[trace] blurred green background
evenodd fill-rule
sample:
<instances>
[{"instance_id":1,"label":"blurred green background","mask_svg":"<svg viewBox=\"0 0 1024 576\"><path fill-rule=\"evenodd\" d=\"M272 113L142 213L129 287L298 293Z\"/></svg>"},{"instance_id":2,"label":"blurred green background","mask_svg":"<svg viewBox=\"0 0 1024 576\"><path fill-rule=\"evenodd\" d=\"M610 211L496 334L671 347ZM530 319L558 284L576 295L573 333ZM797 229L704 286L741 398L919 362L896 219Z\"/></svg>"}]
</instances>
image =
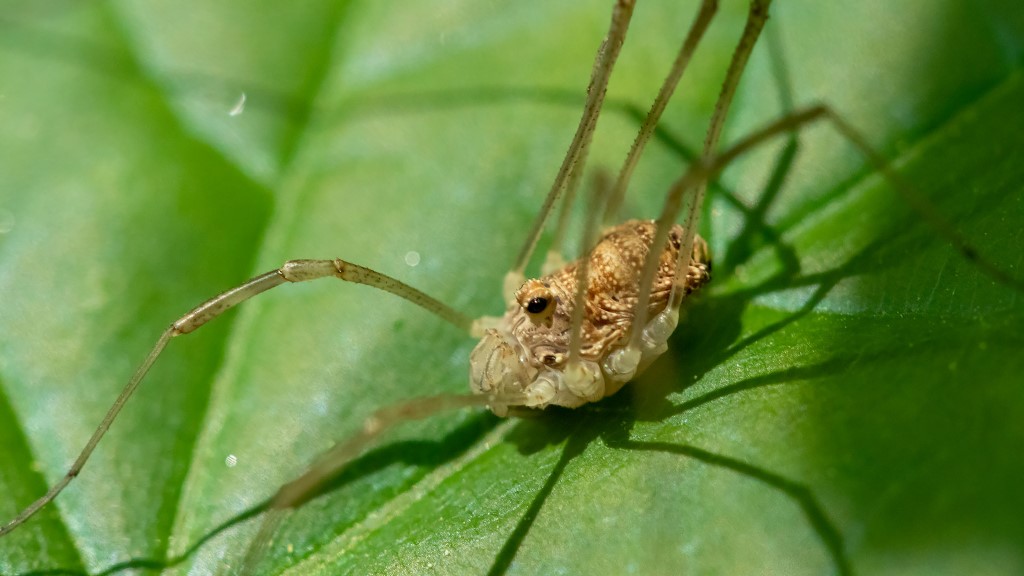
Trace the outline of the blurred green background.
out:
<instances>
[{"instance_id":1,"label":"blurred green background","mask_svg":"<svg viewBox=\"0 0 1024 576\"><path fill-rule=\"evenodd\" d=\"M506 423L472 410L404 426L283 524L259 574L1020 574L1023 569L1024 295L981 274L940 238L826 125L802 132L794 163L786 165L785 137L727 170L714 192L703 225L716 257L715 281L693 304L667 355L637 383L597 406ZM0 517L9 518L61 476L134 368L167 323L200 301L288 258L341 257L398 277L474 315L500 313L499 287L575 128L590 66L610 13L610 1L378 2L105 2L2 0L0 32ZM171 346L78 480L50 507L0 544L0 574L228 573L255 532L260 503L374 409L409 397L466 390L470 339L411 305L362 287L325 282L280 288ZM843 3L777 0L769 26L778 50L757 46L724 137L732 141L785 111L779 87L788 84L797 103L829 102L851 122L989 258L1018 278L1024 277L1024 9L1018 0L910 0ZM746 10L744 1L727 0L636 176L628 215L650 217L702 134ZM641 0L600 124L591 165L614 172L696 9L692 2ZM780 53L788 66L788 83L772 71ZM781 164L782 186L769 184Z\"/></svg>"}]
</instances>

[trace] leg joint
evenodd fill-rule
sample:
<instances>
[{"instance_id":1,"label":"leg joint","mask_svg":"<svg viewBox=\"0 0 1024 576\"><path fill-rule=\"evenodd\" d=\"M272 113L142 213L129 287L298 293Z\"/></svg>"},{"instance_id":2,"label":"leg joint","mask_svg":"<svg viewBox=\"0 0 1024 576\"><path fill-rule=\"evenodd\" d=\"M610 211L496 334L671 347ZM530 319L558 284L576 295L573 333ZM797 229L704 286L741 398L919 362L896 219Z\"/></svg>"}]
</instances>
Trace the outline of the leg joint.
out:
<instances>
[{"instance_id":1,"label":"leg joint","mask_svg":"<svg viewBox=\"0 0 1024 576\"><path fill-rule=\"evenodd\" d=\"M338 270L337 261L327 260L289 260L278 271L281 276L286 280L290 282L302 282L330 276L334 276L338 274Z\"/></svg>"}]
</instances>

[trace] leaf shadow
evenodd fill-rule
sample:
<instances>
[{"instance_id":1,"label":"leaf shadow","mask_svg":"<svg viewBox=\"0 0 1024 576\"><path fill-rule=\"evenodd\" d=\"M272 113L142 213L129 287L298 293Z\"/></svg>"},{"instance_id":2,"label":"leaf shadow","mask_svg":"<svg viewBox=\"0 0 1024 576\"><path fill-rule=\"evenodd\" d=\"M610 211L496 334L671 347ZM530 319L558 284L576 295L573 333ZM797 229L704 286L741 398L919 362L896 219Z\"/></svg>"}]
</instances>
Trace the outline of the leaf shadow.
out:
<instances>
[{"instance_id":1,"label":"leaf shadow","mask_svg":"<svg viewBox=\"0 0 1024 576\"><path fill-rule=\"evenodd\" d=\"M757 205L748 208L731 193L722 194L743 215L743 226L730 243L722 268L730 270L745 262L758 249L770 247L779 259L780 271L758 285L726 295L699 298L688 310L687 320L670 342L670 353L658 360L640 379L614 397L573 411L558 411L559 426L548 425L544 440L548 445L566 441L560 458L494 560L488 576L505 575L543 506L571 461L584 453L591 442L600 438L606 446L619 449L677 454L750 477L779 492L797 504L821 542L838 574L851 575L853 570L842 534L812 490L802 483L756 465L687 444L630 440L629 434L637 420L659 422L727 397L768 386L783 385L819 376L840 373L859 362L884 359L894 352L838 356L813 365L801 365L733 383L681 403L672 405L668 396L685 391L690 385L746 349L810 315L842 280L884 267L877 255L890 239L880 235L834 269L804 275L796 252L764 219L792 167L799 148L798 136L792 133L777 158ZM798 309L747 336L741 336L741 319L745 310L757 297L779 291L813 286L813 290ZM524 434L518 441L522 452L538 450ZM673 148L675 140L667 132L662 135L662 142ZM686 363L671 363L669 358L686 356ZM901 230L889 234L896 237L906 232ZM705 326L714 326L714 330L700 330ZM566 418L575 422L565 427ZM841 193L843 186L832 192Z\"/></svg>"},{"instance_id":2,"label":"leaf shadow","mask_svg":"<svg viewBox=\"0 0 1024 576\"><path fill-rule=\"evenodd\" d=\"M480 441L483 436L497 425L501 420L489 412L478 412L436 441L412 440L389 443L370 450L352 462L305 499L303 503L337 492L347 485L395 465L402 465L430 470L451 461ZM194 541L181 553L167 558L133 558L110 566L96 573L92 573L77 569L57 568L20 572L15 576L109 576L129 571L162 571L180 565L194 555L205 545L229 530L257 517L270 510L272 499L268 498L234 515L209 530ZM316 553L316 546L309 553ZM294 556L293 561L303 559Z\"/></svg>"},{"instance_id":3,"label":"leaf shadow","mask_svg":"<svg viewBox=\"0 0 1024 576\"><path fill-rule=\"evenodd\" d=\"M714 453L691 445L662 442L642 442L625 439L613 439L610 435L604 438L606 446L628 450L668 453L688 457L704 463L733 471L761 482L787 496L798 505L827 550L837 574L847 576L853 573L849 559L845 551L845 545L842 535L836 526L827 516L821 503L807 486L772 471L726 456Z\"/></svg>"},{"instance_id":4,"label":"leaf shadow","mask_svg":"<svg viewBox=\"0 0 1024 576\"><path fill-rule=\"evenodd\" d=\"M623 450L658 451L685 456L750 477L781 493L796 503L821 541L838 574L853 574L842 535L813 492L800 482L755 465L690 445L630 440L629 432L637 421L663 422L677 415L723 398L766 386L784 385L813 375L841 370L864 357L836 358L814 366L800 366L728 385L686 402L673 405L668 399L669 395L682 392L708 372L749 346L772 335L810 313L839 281L853 274L871 258L872 245L843 265L829 272L793 278L787 272L753 289L725 297L703 299L689 310L689 323L700 326L706 320L714 320L715 330L701 334L693 330L669 341L673 354L687 353L688 361L681 370L669 362L658 360L641 379L610 399L575 410L548 410L544 416L547 421L540 433L509 436L508 441L517 442L521 451L527 453L539 449L538 443L555 444L565 441L561 457L498 553L488 575L496 576L506 573L544 504L571 461L583 454L591 442L599 438L606 446ZM793 282L799 285L817 285L816 290L801 308L780 321L743 338L739 338L740 318L746 306L757 295L792 286Z\"/></svg>"},{"instance_id":5,"label":"leaf shadow","mask_svg":"<svg viewBox=\"0 0 1024 576\"><path fill-rule=\"evenodd\" d=\"M701 325L699 320L711 318L725 326L710 336L684 336L672 340L672 353L681 355L694 340L701 340L701 352L688 359L686 372L670 379L659 376L659 365L654 366L649 381L670 383L661 393L643 393L642 397L660 399L662 408L638 412L616 410L626 402L637 401L640 394L623 395L585 412L620 415L594 426L585 426L586 415L577 418L576 426L569 429L551 426L547 441L551 443L568 439L561 457L515 529L499 552L489 574L503 574L507 570L546 500L572 460L582 454L594 439L600 438L610 447L643 451L658 451L686 456L752 477L784 493L798 503L830 552L840 574L851 573L840 534L824 513L819 502L806 486L764 469L689 445L629 440L628 432L637 419L660 421L732 395L766 386L779 385L813 375L841 370L857 359L839 358L811 366L802 366L734 383L677 405L670 405L667 394L683 391L694 381L748 347L780 331L810 313L839 281L856 273L872 249L867 249L841 267L828 272L800 277L794 273L800 269L794 254L764 222L763 217L773 195L766 193L756 207L750 209L741 232L733 241L724 261L725 268L729 269L744 261L754 249L757 234L776 247L781 259L792 256L785 273L755 289L698 303L689 313L694 324ZM418 459L417 454L445 445L438 443L411 442L391 444L371 451L348 466L336 479L323 489L323 493L334 491L354 480L397 462L425 466L440 464L461 451ZM781 320L737 341L741 315L746 304L757 295L795 286L816 286L813 294L799 310ZM109 574L128 569L158 569L170 567L182 561L224 530L244 522L265 510L265 501L222 523L191 545L183 555L157 564L143 558L114 566L100 574ZM575 105L579 99L575 94L565 101L566 94L555 93L540 97ZM478 102L492 101L497 93L484 88L474 96ZM79 574L83 572L54 570L24 573L29 574ZM438 94L435 99L450 102L450 95ZM500 95L506 97L514 93L502 87ZM538 449L524 443L522 450ZM561 411L556 417L563 418L567 415ZM418 96L409 95L410 102Z\"/></svg>"},{"instance_id":6,"label":"leaf shadow","mask_svg":"<svg viewBox=\"0 0 1024 576\"><path fill-rule=\"evenodd\" d=\"M597 428L585 426L587 416L571 418L570 425L566 427L562 417L572 414L567 410L558 410L545 414L542 424L544 431L552 433L552 436L543 435L546 444L558 438L567 439L559 459L549 474L544 484L534 496L529 506L496 555L493 563L488 571L486 576L500 576L507 572L543 506L571 461L581 455L596 437ZM538 437L531 434L520 434L519 439L520 451L530 452L540 447L530 440ZM515 442L517 436L513 433L509 439Z\"/></svg>"},{"instance_id":7,"label":"leaf shadow","mask_svg":"<svg viewBox=\"0 0 1024 576\"><path fill-rule=\"evenodd\" d=\"M762 467L686 444L635 441L629 438L629 432L637 421L664 422L677 415L727 397L759 388L801 381L809 376L839 371L864 358L860 356L836 358L811 366L799 366L731 384L679 404L671 404L669 395L682 392L708 372L747 347L783 329L811 312L838 282L852 273L873 252L870 248L831 272L796 279L798 283L814 284L818 287L802 308L790 314L784 319L744 338L738 338L741 313L755 295L790 286L783 278L774 279L751 291L723 298L710 298L691 308L689 318L698 326L704 318L714 318L717 329L695 346L694 336L672 339L670 346L674 353L692 352L683 370L659 359L641 379L610 399L575 410L548 410L544 415L543 431L509 436L507 440L517 443L521 453L537 451L541 444L565 443L558 461L496 556L487 576L499 576L507 572L545 502L572 461L583 454L593 441L599 439L608 447L625 450L664 452L688 457L744 475L780 492L797 504L822 543L837 573L843 575L853 574L842 535L814 493L804 484Z\"/></svg>"},{"instance_id":8,"label":"leaf shadow","mask_svg":"<svg viewBox=\"0 0 1024 576\"><path fill-rule=\"evenodd\" d=\"M795 254L763 220L751 222L743 229L759 235L779 254L783 270L760 285L727 295L699 299L688 309L689 320L682 333L670 341L671 356L688 355L683 367L659 359L640 380L610 399L576 410L549 409L514 428L506 439L527 455L547 446L565 442L561 456L514 529L496 555L488 575L506 574L544 505L568 466L597 439L612 448L665 452L686 456L748 476L786 495L800 506L812 527L818 533L839 574L851 573L840 533L827 516L813 493L805 486L780 474L725 456L684 444L630 441L628 432L637 421L664 421L683 412L723 398L765 386L781 385L806 377L810 373L842 369L856 359L840 358L814 366L799 367L731 384L675 406L668 399L749 346L768 337L810 313L840 281L863 270L878 244L871 244L840 267L824 272L801 276ZM348 484L395 464L435 468L465 452L499 421L489 413L481 413L438 441L397 441L374 449L359 457L306 500L310 500L334 493ZM800 286L816 286L813 294L800 309L748 336L740 338L741 317L745 309L757 296ZM132 570L157 571L180 565L217 536L268 511L269 499L236 514L205 533L180 554L166 559L136 558L110 566L96 575L106 576ZM57 568L24 572L18 576L88 575L84 571ZM686 326L713 325L714 331L685 330ZM747 212L748 220L763 214L767 207ZM316 553L316 545L308 553Z\"/></svg>"}]
</instances>

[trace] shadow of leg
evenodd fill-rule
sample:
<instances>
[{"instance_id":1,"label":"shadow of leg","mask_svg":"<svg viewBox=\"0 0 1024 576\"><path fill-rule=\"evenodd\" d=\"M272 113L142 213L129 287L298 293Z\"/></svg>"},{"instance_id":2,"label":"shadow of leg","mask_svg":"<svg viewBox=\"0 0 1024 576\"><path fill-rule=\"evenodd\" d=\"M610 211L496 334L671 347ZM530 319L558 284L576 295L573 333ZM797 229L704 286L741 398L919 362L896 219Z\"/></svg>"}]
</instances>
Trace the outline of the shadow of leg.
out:
<instances>
[{"instance_id":1,"label":"shadow of leg","mask_svg":"<svg viewBox=\"0 0 1024 576\"><path fill-rule=\"evenodd\" d=\"M616 440L605 438L606 444L610 447L629 450L662 452L686 456L711 465L729 469L762 482L783 493L797 503L826 548L836 569L837 574L845 576L852 574L852 570L846 554L842 537L837 528L826 515L816 497L806 486L774 473L744 462L687 445L681 445L664 442L640 442L629 440Z\"/></svg>"}]
</instances>

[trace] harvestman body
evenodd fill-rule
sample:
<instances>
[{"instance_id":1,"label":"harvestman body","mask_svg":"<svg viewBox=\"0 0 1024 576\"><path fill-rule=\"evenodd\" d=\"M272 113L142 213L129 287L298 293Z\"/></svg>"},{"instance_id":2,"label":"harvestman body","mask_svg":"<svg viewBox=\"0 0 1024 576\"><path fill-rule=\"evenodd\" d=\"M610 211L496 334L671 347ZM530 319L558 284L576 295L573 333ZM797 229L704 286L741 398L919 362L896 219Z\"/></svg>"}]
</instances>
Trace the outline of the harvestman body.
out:
<instances>
[{"instance_id":1,"label":"harvestman body","mask_svg":"<svg viewBox=\"0 0 1024 576\"><path fill-rule=\"evenodd\" d=\"M654 238L657 223L651 221L629 221L607 231L587 257L587 290L582 324L578 329L581 335L582 349L577 371L567 370L580 263L575 263L544 277L527 281L518 291L505 316L488 328L470 358L472 388L477 394L524 395L524 406L539 408L554 405L572 408L612 395L667 349L667 341L678 321L678 306L668 306L674 283L685 231L679 225L672 228L668 244L661 253L646 316L649 320L642 330L644 335L639 356L630 357L627 345L635 321L634 308L639 298L640 272ZM710 280L710 260L704 240L696 236L694 248L685 273L683 295L693 292ZM504 415L504 406L492 406L500 415Z\"/></svg>"},{"instance_id":2,"label":"harvestman body","mask_svg":"<svg viewBox=\"0 0 1024 576\"><path fill-rule=\"evenodd\" d=\"M64 478L0 530L0 537L16 528L56 497L79 472L124 405L171 338L194 331L229 308L264 291L283 284L331 277L384 289L414 303L480 339L470 358L471 395L428 397L381 410L365 421L362 432L323 455L305 474L281 488L271 501L260 531L249 550L241 571L248 572L258 562L284 511L299 504L361 452L379 434L394 424L462 406L488 406L501 416L512 408L577 407L612 395L665 351L685 297L710 281L711 259L705 242L696 233L706 183L734 159L766 140L820 119L831 122L963 257L997 280L1019 287L1020 283L986 261L874 152L857 132L827 107L816 106L796 111L750 135L720 153L716 151L729 106L748 57L766 21L771 0L751 0L747 24L727 72L700 157L670 189L658 220L635 220L611 226L594 242L597 215L604 212L606 224L615 220L633 170L676 85L717 8L716 0L704 0L665 82L607 198L593 202L581 245L594 247L583 258L536 279L526 280L523 273L552 209L566 190L564 212L570 203L601 108L607 83L627 31L634 0L617 0L609 31L595 62L582 119L557 176L503 288L507 309L504 317L473 320L437 300L390 277L342 260L295 260L209 300L175 321L164 333L124 389ZM675 224L685 211L685 225Z\"/></svg>"}]
</instances>

